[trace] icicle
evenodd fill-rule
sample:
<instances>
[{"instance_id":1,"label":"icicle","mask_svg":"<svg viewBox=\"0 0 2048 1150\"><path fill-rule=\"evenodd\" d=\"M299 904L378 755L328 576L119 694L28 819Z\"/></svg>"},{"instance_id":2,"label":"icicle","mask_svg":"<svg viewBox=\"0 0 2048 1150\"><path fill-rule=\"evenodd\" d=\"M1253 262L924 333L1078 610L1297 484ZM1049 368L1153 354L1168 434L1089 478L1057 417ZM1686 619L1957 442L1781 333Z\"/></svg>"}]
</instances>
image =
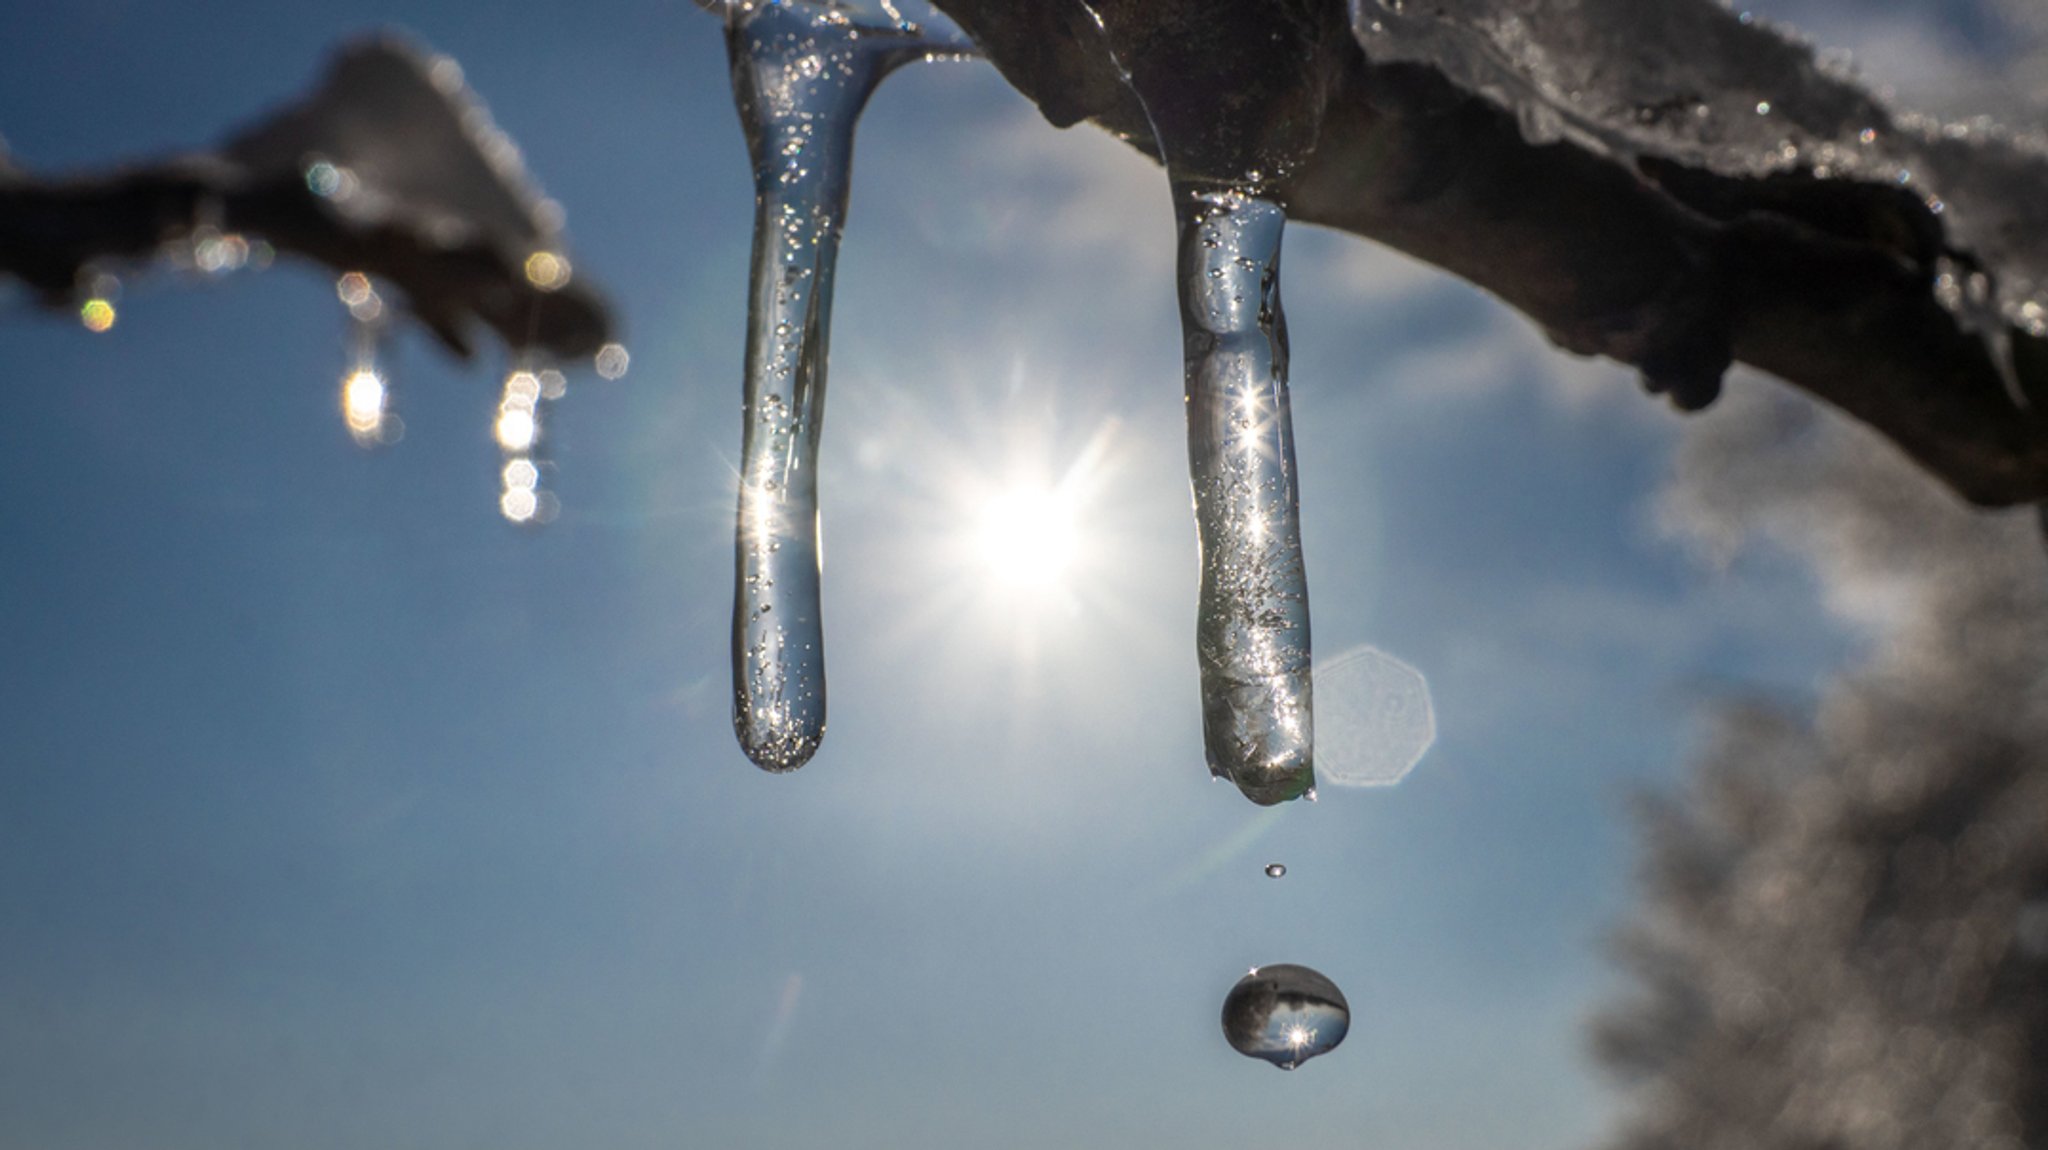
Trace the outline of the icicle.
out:
<instances>
[{"instance_id":1,"label":"icicle","mask_svg":"<svg viewBox=\"0 0 2048 1150\"><path fill-rule=\"evenodd\" d=\"M1270 192L1313 146L1318 100L1303 68L1320 58L1315 26L1276 10L1266 13L1270 32L1238 43L1181 37L1170 15L1151 5L1080 2L1102 34L1123 82L1143 104L1171 186L1179 238L1177 271L1182 323L1189 456L1201 557L1197 645L1206 758L1213 776L1229 779L1251 800L1264 806L1315 795L1309 606L1299 529L1296 472L1287 386L1288 345L1279 287L1279 262L1286 212ZM1113 54L1118 43L1162 44L1163 50L1133 62ZM1227 73L1235 79L1219 88L1214 77Z\"/></svg>"},{"instance_id":2,"label":"icicle","mask_svg":"<svg viewBox=\"0 0 2048 1150\"><path fill-rule=\"evenodd\" d=\"M1270 804L1314 794L1309 606L1298 524L1296 476L1287 385L1288 347L1278 279L1284 213L1277 204L1240 190L1177 182L1173 192L1179 229L1179 289L1183 329L1190 466L1201 549L1201 586L1197 638L1207 756L1212 773L1228 778L1256 803Z\"/></svg>"},{"instance_id":3,"label":"icicle","mask_svg":"<svg viewBox=\"0 0 2048 1150\"><path fill-rule=\"evenodd\" d=\"M962 53L963 42L930 38L900 19L868 24L823 3L736 0L723 6L736 103L749 148L757 192L745 372L743 453L739 480L733 637L735 730L746 754L765 771L792 771L813 756L825 729L826 697L819 587L817 460L824 399L832 283L847 201L854 123L881 77L906 61Z\"/></svg>"}]
</instances>

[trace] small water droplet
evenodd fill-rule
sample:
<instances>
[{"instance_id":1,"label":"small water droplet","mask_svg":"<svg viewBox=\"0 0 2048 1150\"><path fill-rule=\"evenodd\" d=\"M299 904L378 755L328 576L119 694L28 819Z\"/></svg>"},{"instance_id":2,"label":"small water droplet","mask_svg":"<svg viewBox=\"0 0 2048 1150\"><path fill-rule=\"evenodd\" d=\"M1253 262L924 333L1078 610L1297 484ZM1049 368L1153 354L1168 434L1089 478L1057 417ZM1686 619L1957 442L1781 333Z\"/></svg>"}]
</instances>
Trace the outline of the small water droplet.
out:
<instances>
[{"instance_id":1,"label":"small water droplet","mask_svg":"<svg viewBox=\"0 0 2048 1150\"><path fill-rule=\"evenodd\" d=\"M1278 879L1285 876L1287 869L1283 863L1273 862L1265 865L1264 872L1270 878Z\"/></svg>"},{"instance_id":2,"label":"small water droplet","mask_svg":"<svg viewBox=\"0 0 2048 1150\"><path fill-rule=\"evenodd\" d=\"M1227 1042L1239 1053L1268 1061L1287 1071L1340 1045L1349 1030L1350 1014L1345 996L1330 979L1309 967L1292 964L1275 964L1255 968L1237 981L1228 994L1222 1008L1222 1025Z\"/></svg>"}]
</instances>

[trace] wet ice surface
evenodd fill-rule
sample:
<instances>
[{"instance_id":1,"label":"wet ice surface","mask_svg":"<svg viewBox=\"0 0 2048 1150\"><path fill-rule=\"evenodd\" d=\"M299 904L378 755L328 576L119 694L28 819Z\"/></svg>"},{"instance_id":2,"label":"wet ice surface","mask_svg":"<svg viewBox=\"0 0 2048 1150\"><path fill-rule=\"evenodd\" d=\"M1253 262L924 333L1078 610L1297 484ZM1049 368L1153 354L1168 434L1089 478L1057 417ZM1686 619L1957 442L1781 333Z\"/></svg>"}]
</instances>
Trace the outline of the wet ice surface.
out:
<instances>
[{"instance_id":1,"label":"wet ice surface","mask_svg":"<svg viewBox=\"0 0 2048 1150\"><path fill-rule=\"evenodd\" d=\"M1230 779L1253 801L1268 805L1300 797L1314 786L1309 605L1299 531L1294 452L1287 384L1288 348L1279 288L1279 264L1284 214L1276 204L1238 190L1176 185L1174 197L1180 230L1179 263L1190 468L1201 551L1201 580L1197 638L1206 752L1211 772Z\"/></svg>"},{"instance_id":2,"label":"wet ice surface","mask_svg":"<svg viewBox=\"0 0 2048 1150\"><path fill-rule=\"evenodd\" d=\"M1321 778L1340 786L1388 786L1401 782L1433 744L1437 732L1427 679L1418 670L1371 646L1359 646L1340 654L1316 667L1317 701L1316 734L1317 767Z\"/></svg>"},{"instance_id":3,"label":"wet ice surface","mask_svg":"<svg viewBox=\"0 0 2048 1150\"><path fill-rule=\"evenodd\" d=\"M1950 124L1891 110L1852 80L1845 56L1821 53L1741 11L1704 0L1430 0L1352 0L1353 29L1371 61L1425 63L1516 114L1531 143L1569 141L1635 161L1650 157L1736 177L1795 172L1904 188L1941 222L1949 249L1973 253L1989 273L1945 268L1952 285L1942 302L1977 327L1994 315L2035 335L2048 334L2048 208L2035 191L2048 181L2048 140L2009 132L1986 119Z\"/></svg>"},{"instance_id":4,"label":"wet ice surface","mask_svg":"<svg viewBox=\"0 0 2048 1150\"><path fill-rule=\"evenodd\" d=\"M1284 1070L1293 1070L1308 1060L1334 1049L1347 1035L1350 1019L1348 1002L1333 981L1309 967L1291 964L1275 964L1254 969L1233 985L1222 1007L1222 1025L1227 1042L1241 1054L1265 1060Z\"/></svg>"},{"instance_id":5,"label":"wet ice surface","mask_svg":"<svg viewBox=\"0 0 2048 1150\"><path fill-rule=\"evenodd\" d=\"M847 204L856 119L879 81L898 66L916 60L960 55L968 46L947 28L924 29L885 0L867 7L767 0L736 0L708 7L725 17L735 99L752 161L756 198L744 388L744 429L736 533L736 587L733 625L734 725L742 748L757 765L774 772L794 770L814 755L826 727L826 692L819 580L817 461L825 391L833 278Z\"/></svg>"}]
</instances>

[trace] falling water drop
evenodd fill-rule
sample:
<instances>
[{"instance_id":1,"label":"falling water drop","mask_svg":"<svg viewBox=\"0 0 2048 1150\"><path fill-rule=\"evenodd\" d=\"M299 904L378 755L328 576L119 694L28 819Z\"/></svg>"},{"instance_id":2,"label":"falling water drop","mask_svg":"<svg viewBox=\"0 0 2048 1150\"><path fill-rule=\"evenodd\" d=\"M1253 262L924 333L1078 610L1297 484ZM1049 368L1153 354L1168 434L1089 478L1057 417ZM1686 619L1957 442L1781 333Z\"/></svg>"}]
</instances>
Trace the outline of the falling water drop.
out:
<instances>
[{"instance_id":1,"label":"falling water drop","mask_svg":"<svg viewBox=\"0 0 2048 1150\"><path fill-rule=\"evenodd\" d=\"M1327 977L1309 967L1291 964L1260 966L1238 980L1227 995L1222 1008L1222 1025L1227 1042L1241 1054L1269 1061L1283 1070L1293 1070L1308 1060L1334 1049L1347 1035L1350 1018L1348 1003L1339 988Z\"/></svg>"},{"instance_id":2,"label":"falling water drop","mask_svg":"<svg viewBox=\"0 0 2048 1150\"><path fill-rule=\"evenodd\" d=\"M1201 583L1197 638L1206 750L1211 772L1229 778L1254 802L1267 805L1314 794L1309 605L1299 531L1295 464L1287 383L1289 349L1278 284L1284 213L1276 203L1241 190L1177 181L1174 196L1180 230L1179 269L1190 465L1201 551Z\"/></svg>"},{"instance_id":3,"label":"falling water drop","mask_svg":"<svg viewBox=\"0 0 2048 1150\"><path fill-rule=\"evenodd\" d=\"M731 0L715 9L724 15L735 100L752 161L756 201L744 391L744 433L739 481L733 630L734 724L742 748L757 765L772 772L794 770L814 755L825 730L826 698L819 588L817 460L824 402L833 274L846 211L854 127L867 98L885 75L911 60L962 55L966 41L933 36L901 19L872 22L825 3Z\"/></svg>"},{"instance_id":4,"label":"falling water drop","mask_svg":"<svg viewBox=\"0 0 2048 1150\"><path fill-rule=\"evenodd\" d=\"M1285 876L1288 868L1283 864L1278 862L1267 863L1263 872L1270 878L1278 879Z\"/></svg>"}]
</instances>

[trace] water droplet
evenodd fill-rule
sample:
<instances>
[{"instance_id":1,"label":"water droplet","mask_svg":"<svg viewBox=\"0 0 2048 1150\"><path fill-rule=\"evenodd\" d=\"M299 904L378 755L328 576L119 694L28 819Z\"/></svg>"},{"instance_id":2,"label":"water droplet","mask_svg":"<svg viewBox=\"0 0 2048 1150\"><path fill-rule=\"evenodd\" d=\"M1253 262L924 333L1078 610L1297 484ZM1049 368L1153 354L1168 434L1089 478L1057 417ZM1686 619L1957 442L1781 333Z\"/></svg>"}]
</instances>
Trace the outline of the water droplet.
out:
<instances>
[{"instance_id":1,"label":"water droplet","mask_svg":"<svg viewBox=\"0 0 2048 1150\"><path fill-rule=\"evenodd\" d=\"M1267 863L1263 870L1269 878L1277 879L1285 876L1288 868L1283 864L1278 862Z\"/></svg>"},{"instance_id":2,"label":"water droplet","mask_svg":"<svg viewBox=\"0 0 2048 1150\"><path fill-rule=\"evenodd\" d=\"M1227 1042L1239 1053L1268 1061L1287 1071L1340 1045L1348 1031L1350 1016L1345 996L1331 980L1309 967L1291 964L1277 964L1255 968L1232 987L1223 1004L1222 1025Z\"/></svg>"},{"instance_id":3,"label":"water droplet","mask_svg":"<svg viewBox=\"0 0 2048 1150\"><path fill-rule=\"evenodd\" d=\"M1768 101L1759 101L1755 106L1755 110L1758 115L1769 115L1772 109L1772 104Z\"/></svg>"}]
</instances>

